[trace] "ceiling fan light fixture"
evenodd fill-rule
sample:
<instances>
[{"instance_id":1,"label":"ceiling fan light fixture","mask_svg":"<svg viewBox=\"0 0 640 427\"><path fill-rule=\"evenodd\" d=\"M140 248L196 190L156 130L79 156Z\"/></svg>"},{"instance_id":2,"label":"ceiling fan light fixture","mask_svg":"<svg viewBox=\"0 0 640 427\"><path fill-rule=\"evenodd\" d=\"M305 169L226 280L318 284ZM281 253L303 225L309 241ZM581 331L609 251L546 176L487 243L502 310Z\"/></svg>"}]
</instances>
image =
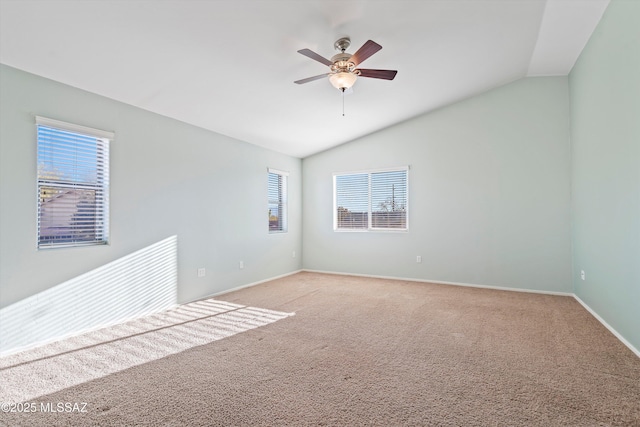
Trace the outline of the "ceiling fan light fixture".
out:
<instances>
[{"instance_id":1,"label":"ceiling fan light fixture","mask_svg":"<svg viewBox=\"0 0 640 427\"><path fill-rule=\"evenodd\" d=\"M397 74L397 70L387 70L356 68L365 60L380 50L383 47L371 40L366 41L353 55L345 51L350 45L350 38L344 37L335 42L334 47L341 52L333 56L330 60L316 53L309 49L302 49L297 52L324 65L329 67L329 72L299 80L293 82L296 84L303 84L318 80L328 76L331 85L344 93L346 90L351 89L358 77L389 80L393 80Z\"/></svg>"},{"instance_id":2,"label":"ceiling fan light fixture","mask_svg":"<svg viewBox=\"0 0 640 427\"><path fill-rule=\"evenodd\" d=\"M352 87L355 82L357 78L356 74L348 72L338 72L329 75L330 82L335 88L343 91Z\"/></svg>"}]
</instances>

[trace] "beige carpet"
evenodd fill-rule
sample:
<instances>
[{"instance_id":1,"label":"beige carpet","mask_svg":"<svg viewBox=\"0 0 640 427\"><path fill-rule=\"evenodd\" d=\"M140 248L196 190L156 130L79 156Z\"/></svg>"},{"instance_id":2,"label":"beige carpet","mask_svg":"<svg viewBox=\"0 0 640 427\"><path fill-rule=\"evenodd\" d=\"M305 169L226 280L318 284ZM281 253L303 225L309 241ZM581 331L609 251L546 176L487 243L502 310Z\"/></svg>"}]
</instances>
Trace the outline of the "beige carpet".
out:
<instances>
[{"instance_id":1,"label":"beige carpet","mask_svg":"<svg viewBox=\"0 0 640 427\"><path fill-rule=\"evenodd\" d=\"M24 398L23 408L36 406L34 413L0 413L0 425L16 426L103 425L194 426L227 425L470 426L582 426L613 425L640 426L640 360L572 298L377 279L302 273L173 310L171 314L156 315L142 324L138 321L52 345L0 359L0 401Z\"/></svg>"}]
</instances>

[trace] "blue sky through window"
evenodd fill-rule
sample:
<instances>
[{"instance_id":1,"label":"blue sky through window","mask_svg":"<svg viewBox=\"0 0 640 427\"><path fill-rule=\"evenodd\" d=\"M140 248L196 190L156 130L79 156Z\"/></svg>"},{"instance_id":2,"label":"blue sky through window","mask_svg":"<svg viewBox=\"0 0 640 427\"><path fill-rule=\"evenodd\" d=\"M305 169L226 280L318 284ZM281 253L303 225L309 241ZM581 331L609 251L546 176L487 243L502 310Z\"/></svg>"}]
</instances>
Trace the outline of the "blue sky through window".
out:
<instances>
[{"instance_id":1,"label":"blue sky through window","mask_svg":"<svg viewBox=\"0 0 640 427\"><path fill-rule=\"evenodd\" d=\"M103 155L99 151L99 138L40 125L38 125L38 173L40 179L53 180L60 182L75 183L86 183L97 184L102 172L98 166Z\"/></svg>"}]
</instances>

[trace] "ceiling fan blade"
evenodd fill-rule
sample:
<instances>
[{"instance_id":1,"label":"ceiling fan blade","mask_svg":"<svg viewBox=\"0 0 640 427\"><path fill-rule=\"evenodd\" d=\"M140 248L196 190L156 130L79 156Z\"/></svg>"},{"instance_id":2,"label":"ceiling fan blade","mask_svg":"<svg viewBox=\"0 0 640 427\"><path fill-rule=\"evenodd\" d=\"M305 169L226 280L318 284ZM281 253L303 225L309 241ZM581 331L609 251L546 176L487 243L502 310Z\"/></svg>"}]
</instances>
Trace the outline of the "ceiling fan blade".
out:
<instances>
[{"instance_id":1,"label":"ceiling fan blade","mask_svg":"<svg viewBox=\"0 0 640 427\"><path fill-rule=\"evenodd\" d=\"M397 74L397 70L388 70L366 69L358 69L360 77L376 78L379 79L393 80Z\"/></svg>"},{"instance_id":2,"label":"ceiling fan blade","mask_svg":"<svg viewBox=\"0 0 640 427\"><path fill-rule=\"evenodd\" d=\"M299 53L317 61L324 64L325 65L330 66L334 63L329 60L312 51L309 49L302 49L297 51Z\"/></svg>"},{"instance_id":3,"label":"ceiling fan blade","mask_svg":"<svg viewBox=\"0 0 640 427\"><path fill-rule=\"evenodd\" d=\"M316 76L310 77L296 81L293 82L297 84L302 84L317 80L318 80L327 76L328 76L329 73L325 73L325 74L318 75Z\"/></svg>"},{"instance_id":4,"label":"ceiling fan blade","mask_svg":"<svg viewBox=\"0 0 640 427\"><path fill-rule=\"evenodd\" d=\"M371 40L368 40L356 53L352 55L349 61L354 63L356 66L371 56L375 53L382 49L382 46Z\"/></svg>"}]
</instances>

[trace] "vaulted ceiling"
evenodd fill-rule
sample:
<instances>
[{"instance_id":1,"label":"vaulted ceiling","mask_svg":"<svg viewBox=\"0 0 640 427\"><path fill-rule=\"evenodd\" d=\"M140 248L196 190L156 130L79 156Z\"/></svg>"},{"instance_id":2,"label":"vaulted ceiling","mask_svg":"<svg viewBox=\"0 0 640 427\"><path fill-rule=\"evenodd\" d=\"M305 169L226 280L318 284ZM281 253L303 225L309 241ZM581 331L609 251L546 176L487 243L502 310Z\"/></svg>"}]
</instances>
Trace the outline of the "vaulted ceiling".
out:
<instances>
[{"instance_id":1,"label":"vaulted ceiling","mask_svg":"<svg viewBox=\"0 0 640 427\"><path fill-rule=\"evenodd\" d=\"M62 1L0 0L0 62L23 70L295 157L304 157L526 76L568 75L610 0L191 0L108 0ZM351 54L370 38L384 47L361 66L366 68L399 70L394 81L358 78L351 93L344 97L345 116L342 116L343 96L325 78L299 86L293 81L327 72L327 67L296 52L306 47L329 59L336 53L333 43L343 35L352 38Z\"/></svg>"}]
</instances>

